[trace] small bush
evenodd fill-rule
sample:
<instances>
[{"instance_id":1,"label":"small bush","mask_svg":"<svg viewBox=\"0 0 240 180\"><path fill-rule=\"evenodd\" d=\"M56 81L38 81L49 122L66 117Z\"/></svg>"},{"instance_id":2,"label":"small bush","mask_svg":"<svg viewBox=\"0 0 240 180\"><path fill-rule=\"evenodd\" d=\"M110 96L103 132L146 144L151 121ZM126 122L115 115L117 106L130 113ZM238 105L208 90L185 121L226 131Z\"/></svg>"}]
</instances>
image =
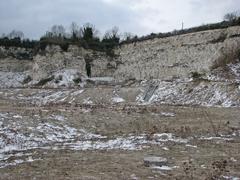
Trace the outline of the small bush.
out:
<instances>
[{"instance_id":1,"label":"small bush","mask_svg":"<svg viewBox=\"0 0 240 180\"><path fill-rule=\"evenodd\" d=\"M22 40L19 38L13 38L11 39L7 37L2 37L4 38L0 38L0 46L11 47L18 47L27 48L31 48L31 49L37 46L38 45L38 41L31 40L31 41L27 39L26 40Z\"/></svg>"},{"instance_id":2,"label":"small bush","mask_svg":"<svg viewBox=\"0 0 240 180\"><path fill-rule=\"evenodd\" d=\"M30 83L28 82L32 81L32 77L28 75L23 81L22 83L25 84Z\"/></svg>"},{"instance_id":3,"label":"small bush","mask_svg":"<svg viewBox=\"0 0 240 180\"><path fill-rule=\"evenodd\" d=\"M184 173L187 178L188 176L188 179L194 179L194 175L196 170L196 165L192 162L194 161L191 160L183 162L182 166L183 170Z\"/></svg>"},{"instance_id":4,"label":"small bush","mask_svg":"<svg viewBox=\"0 0 240 180\"><path fill-rule=\"evenodd\" d=\"M35 85L38 86L42 86L51 81L54 79L54 76L50 76L50 77L43 79L42 79Z\"/></svg>"},{"instance_id":5,"label":"small bush","mask_svg":"<svg viewBox=\"0 0 240 180\"><path fill-rule=\"evenodd\" d=\"M221 179L222 176L229 172L227 169L229 165L227 160L218 160L220 161L216 161L212 162L211 166L210 171L208 174L207 180L208 179L212 179L214 180Z\"/></svg>"},{"instance_id":6,"label":"small bush","mask_svg":"<svg viewBox=\"0 0 240 180\"><path fill-rule=\"evenodd\" d=\"M82 82L81 78L75 78L77 79L73 79L73 82L76 84L80 84L78 83Z\"/></svg>"},{"instance_id":7,"label":"small bush","mask_svg":"<svg viewBox=\"0 0 240 180\"><path fill-rule=\"evenodd\" d=\"M63 78L62 75L59 75L55 80L54 82L56 83L60 83L58 82L62 81Z\"/></svg>"},{"instance_id":8,"label":"small bush","mask_svg":"<svg viewBox=\"0 0 240 180\"><path fill-rule=\"evenodd\" d=\"M16 54L16 58L20 60L32 60L33 58L33 57L32 53L23 52L19 52Z\"/></svg>"},{"instance_id":9,"label":"small bush","mask_svg":"<svg viewBox=\"0 0 240 180\"><path fill-rule=\"evenodd\" d=\"M59 45L63 51L67 51L70 43L67 39L65 40L60 39L48 38L41 38L39 44L39 49L43 51L45 50L48 45Z\"/></svg>"},{"instance_id":10,"label":"small bush","mask_svg":"<svg viewBox=\"0 0 240 180\"><path fill-rule=\"evenodd\" d=\"M223 42L226 40L227 36L227 34L221 34L218 38L211 41L210 43L214 43L212 44Z\"/></svg>"},{"instance_id":11,"label":"small bush","mask_svg":"<svg viewBox=\"0 0 240 180\"><path fill-rule=\"evenodd\" d=\"M191 72L192 78L197 79L199 79L202 75L200 73L196 72L192 72L192 74Z\"/></svg>"}]
</instances>

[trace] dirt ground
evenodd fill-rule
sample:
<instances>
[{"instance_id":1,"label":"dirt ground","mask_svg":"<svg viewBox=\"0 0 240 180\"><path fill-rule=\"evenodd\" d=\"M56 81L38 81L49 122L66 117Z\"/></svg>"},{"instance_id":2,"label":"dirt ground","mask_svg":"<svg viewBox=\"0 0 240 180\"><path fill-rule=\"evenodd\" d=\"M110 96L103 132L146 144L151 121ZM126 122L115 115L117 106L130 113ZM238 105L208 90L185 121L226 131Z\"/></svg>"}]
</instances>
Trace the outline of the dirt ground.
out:
<instances>
[{"instance_id":1,"label":"dirt ground","mask_svg":"<svg viewBox=\"0 0 240 180\"><path fill-rule=\"evenodd\" d=\"M0 169L0 179L84 179L82 180L107 179L182 179L229 179L236 180L240 178L240 123L239 116L240 108L226 108L192 107L160 105L140 105L127 103L98 105L80 104L68 105L64 104L47 104L33 107L31 103L22 105L21 100L16 100L13 105L13 100L9 101L5 99L0 99L0 111L2 114L2 138L6 137L11 140L9 131L11 128L4 130L9 125L16 127L13 132L17 134L22 134L28 137L36 136L35 141L41 138L45 140L44 143L40 143L32 148L26 149L23 148L3 151L3 157L0 161L3 165ZM144 157L151 156L163 157L167 159L166 167L152 166L148 167L144 165ZM66 133L63 140L57 136L42 137L43 130L39 127L46 128L42 124L46 125L51 123L56 126L49 130L56 134L55 129L62 127L60 134ZM73 127L75 131L85 132L86 131L95 134L93 139L85 139L78 134L76 134L68 127ZM112 148L111 143L120 138L122 144L115 144ZM84 142L89 143L87 147L78 145ZM19 160L30 159L29 161L19 161ZM103 140L97 138L102 135ZM28 126L32 128L30 133ZM7 146L6 142L2 147ZM23 143L28 143L26 139Z\"/></svg>"}]
</instances>

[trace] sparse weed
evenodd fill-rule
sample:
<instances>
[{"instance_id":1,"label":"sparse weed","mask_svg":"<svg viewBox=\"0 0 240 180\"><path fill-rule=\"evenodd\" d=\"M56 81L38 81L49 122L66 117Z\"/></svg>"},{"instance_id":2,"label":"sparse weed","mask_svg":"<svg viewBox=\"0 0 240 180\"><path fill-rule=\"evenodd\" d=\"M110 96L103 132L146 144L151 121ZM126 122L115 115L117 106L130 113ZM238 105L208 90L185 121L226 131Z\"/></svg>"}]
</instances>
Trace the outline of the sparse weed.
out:
<instances>
[{"instance_id":1,"label":"sparse weed","mask_svg":"<svg viewBox=\"0 0 240 180\"><path fill-rule=\"evenodd\" d=\"M187 179L194 179L194 174L196 170L196 168L192 160L190 160L183 162L182 166L183 170L183 171Z\"/></svg>"},{"instance_id":2,"label":"sparse weed","mask_svg":"<svg viewBox=\"0 0 240 180\"><path fill-rule=\"evenodd\" d=\"M183 139L184 138L191 136L192 132L190 126L181 126L180 131L180 135Z\"/></svg>"},{"instance_id":3,"label":"sparse weed","mask_svg":"<svg viewBox=\"0 0 240 180\"><path fill-rule=\"evenodd\" d=\"M219 179L224 175L229 172L227 169L228 164L227 160L218 160L220 161L216 161L212 162L210 169L210 170L207 175L206 179L214 180L218 180Z\"/></svg>"}]
</instances>

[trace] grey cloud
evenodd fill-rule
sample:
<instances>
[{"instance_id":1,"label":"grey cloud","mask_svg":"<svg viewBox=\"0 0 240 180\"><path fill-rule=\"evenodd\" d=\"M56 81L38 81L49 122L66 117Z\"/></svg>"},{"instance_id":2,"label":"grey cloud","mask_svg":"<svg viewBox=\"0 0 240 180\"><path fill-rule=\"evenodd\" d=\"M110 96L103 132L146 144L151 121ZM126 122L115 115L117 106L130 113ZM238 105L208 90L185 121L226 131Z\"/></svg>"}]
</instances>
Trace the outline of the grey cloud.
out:
<instances>
[{"instance_id":1,"label":"grey cloud","mask_svg":"<svg viewBox=\"0 0 240 180\"><path fill-rule=\"evenodd\" d=\"M135 30L136 26L134 18L134 12L132 12L128 9L119 8L115 6L110 5L98 0L80 0L82 1L74 0L55 0L51 1L45 0L40 1L28 0L11 0L6 2L0 1L0 20L1 24L0 29L0 33L8 32L14 29L22 30L27 36L35 38L39 37L41 35L53 25L56 24L62 24L67 27L69 26L72 21L76 22L81 25L87 22L89 22L93 24L102 31L110 28L115 25L120 26L121 29L127 27L130 29Z\"/></svg>"}]
</instances>

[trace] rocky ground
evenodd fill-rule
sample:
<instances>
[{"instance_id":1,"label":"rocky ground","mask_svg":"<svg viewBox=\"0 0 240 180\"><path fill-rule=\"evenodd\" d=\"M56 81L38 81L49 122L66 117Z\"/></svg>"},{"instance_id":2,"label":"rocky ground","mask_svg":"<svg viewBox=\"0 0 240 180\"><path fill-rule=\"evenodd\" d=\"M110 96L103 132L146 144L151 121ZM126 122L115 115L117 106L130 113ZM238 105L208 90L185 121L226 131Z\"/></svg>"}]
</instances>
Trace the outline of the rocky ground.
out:
<instances>
[{"instance_id":1,"label":"rocky ground","mask_svg":"<svg viewBox=\"0 0 240 180\"><path fill-rule=\"evenodd\" d=\"M122 89L98 87L86 89L2 89L0 101L0 179L235 179L240 179L240 139L239 108L179 106L157 105L135 101L141 91L137 88L122 88Z\"/></svg>"},{"instance_id":2,"label":"rocky ground","mask_svg":"<svg viewBox=\"0 0 240 180\"><path fill-rule=\"evenodd\" d=\"M133 80L122 82L117 82L112 78L108 77L86 78L74 70L64 70L38 82L32 81L28 74L8 73L3 73L0 78L0 129L0 179L116 179L223 179L236 180L240 179L240 124L239 120L240 100L240 67L239 62L230 64L223 68L216 69L209 74L194 74L188 78L184 79L139 81Z\"/></svg>"}]
</instances>

